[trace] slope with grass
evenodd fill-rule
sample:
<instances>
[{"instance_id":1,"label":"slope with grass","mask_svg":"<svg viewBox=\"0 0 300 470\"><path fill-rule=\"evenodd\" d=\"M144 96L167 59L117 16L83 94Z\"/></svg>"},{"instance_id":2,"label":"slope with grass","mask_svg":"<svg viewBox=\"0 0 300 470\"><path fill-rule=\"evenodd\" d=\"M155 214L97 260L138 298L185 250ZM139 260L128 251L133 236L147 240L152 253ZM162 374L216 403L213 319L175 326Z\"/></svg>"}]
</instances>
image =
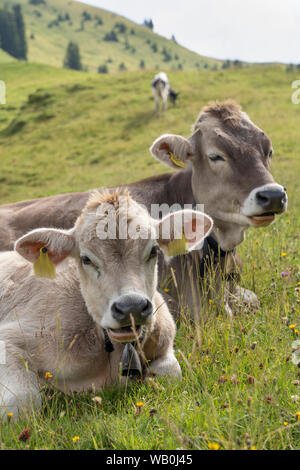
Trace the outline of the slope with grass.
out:
<instances>
[{"instance_id":1,"label":"slope with grass","mask_svg":"<svg viewBox=\"0 0 300 470\"><path fill-rule=\"evenodd\" d=\"M16 0L22 7L25 19L28 47L28 61L62 67L67 46L69 41L77 42L80 47L83 66L91 72L96 72L99 66L106 64L110 73L118 70L122 62L128 70L138 70L142 59L147 69L161 68L168 70L180 67L187 69L209 67L221 64L223 62L201 56L175 43L154 33L148 28L137 24L114 13L74 1L66 0L48 0L38 5L31 5L28 0ZM116 34L118 41L104 41L104 37L113 30ZM7 0L0 0L0 8L7 5ZM162 54L164 47L169 55ZM157 52L153 52L156 44ZM167 57L169 61L163 61ZM88 19L83 22L84 18Z\"/></svg>"},{"instance_id":2,"label":"slope with grass","mask_svg":"<svg viewBox=\"0 0 300 470\"><path fill-rule=\"evenodd\" d=\"M1 64L10 63L16 61L16 59L1 49L0 50L0 66Z\"/></svg>"},{"instance_id":3,"label":"slope with grass","mask_svg":"<svg viewBox=\"0 0 300 470\"><path fill-rule=\"evenodd\" d=\"M165 117L157 119L154 114L150 88L151 72L126 73L109 77L60 70L45 66L14 62L1 67L1 77L7 84L7 105L0 108L0 199L2 203L52 194L121 183L164 172L165 168L150 156L148 148L156 137L165 132L187 135L202 105L213 99L233 98L241 104L255 122L272 138L275 154L272 166L275 179L288 188L289 210L270 227L259 230L250 229L245 242L238 248L245 265L241 284L256 291L261 301L261 307L254 313L242 307L231 323L226 317L216 317L213 303L209 320L200 327L191 326L187 317L182 320L176 340L176 352L183 370L183 381L177 385L161 379L121 389L117 387L101 392L102 404L93 402L94 394L67 397L55 392L46 393L42 413L16 424L11 423L0 426L0 447L5 448L52 448L167 449L183 448L207 449L213 444L225 449L300 449L300 422L296 414L300 409L299 369L292 362L292 342L297 340L300 327L299 300L299 210L300 192L299 183L299 107L291 103L291 82L297 78L295 74L288 74L279 67L255 67L243 70L192 72L175 72L170 75L172 82L181 93L178 107L169 109ZM18 434L26 427L31 428L31 439L25 444L18 440ZM136 402L144 402L140 412L136 411ZM74 443L73 436L80 436Z\"/></svg>"}]
</instances>

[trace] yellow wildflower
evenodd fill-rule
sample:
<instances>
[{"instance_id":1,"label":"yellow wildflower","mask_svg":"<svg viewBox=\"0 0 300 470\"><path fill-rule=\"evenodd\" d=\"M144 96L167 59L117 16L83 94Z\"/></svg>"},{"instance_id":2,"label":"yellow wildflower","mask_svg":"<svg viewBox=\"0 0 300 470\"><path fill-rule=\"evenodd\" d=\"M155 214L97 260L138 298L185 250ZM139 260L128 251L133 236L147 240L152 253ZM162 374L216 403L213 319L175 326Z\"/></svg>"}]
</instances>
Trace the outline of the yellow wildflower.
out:
<instances>
[{"instance_id":1,"label":"yellow wildflower","mask_svg":"<svg viewBox=\"0 0 300 470\"><path fill-rule=\"evenodd\" d=\"M296 326L296 324L293 324L289 325L290 330L291 329L294 329Z\"/></svg>"},{"instance_id":2,"label":"yellow wildflower","mask_svg":"<svg viewBox=\"0 0 300 470\"><path fill-rule=\"evenodd\" d=\"M286 252L282 252L281 255L283 257L284 257L288 254Z\"/></svg>"},{"instance_id":3,"label":"yellow wildflower","mask_svg":"<svg viewBox=\"0 0 300 470\"><path fill-rule=\"evenodd\" d=\"M212 305L213 304L213 300L211 299L209 299L209 304Z\"/></svg>"},{"instance_id":4,"label":"yellow wildflower","mask_svg":"<svg viewBox=\"0 0 300 470\"><path fill-rule=\"evenodd\" d=\"M144 405L144 402L137 402L136 405L139 409L140 408Z\"/></svg>"},{"instance_id":5,"label":"yellow wildflower","mask_svg":"<svg viewBox=\"0 0 300 470\"><path fill-rule=\"evenodd\" d=\"M220 445L217 443L208 443L208 446L210 450L218 450L220 449Z\"/></svg>"},{"instance_id":6,"label":"yellow wildflower","mask_svg":"<svg viewBox=\"0 0 300 470\"><path fill-rule=\"evenodd\" d=\"M166 287L164 290L165 293L168 293L169 291L168 287L167 289Z\"/></svg>"},{"instance_id":7,"label":"yellow wildflower","mask_svg":"<svg viewBox=\"0 0 300 470\"><path fill-rule=\"evenodd\" d=\"M296 412L296 416L298 421L300 421L300 412Z\"/></svg>"},{"instance_id":8,"label":"yellow wildflower","mask_svg":"<svg viewBox=\"0 0 300 470\"><path fill-rule=\"evenodd\" d=\"M44 378L47 379L54 377L53 376L50 372L46 372Z\"/></svg>"},{"instance_id":9,"label":"yellow wildflower","mask_svg":"<svg viewBox=\"0 0 300 470\"><path fill-rule=\"evenodd\" d=\"M72 439L72 440L75 444L78 440L79 442L80 437L78 436L74 436Z\"/></svg>"},{"instance_id":10,"label":"yellow wildflower","mask_svg":"<svg viewBox=\"0 0 300 470\"><path fill-rule=\"evenodd\" d=\"M284 421L286 422L283 422L284 427L285 426L288 426L288 422Z\"/></svg>"},{"instance_id":11,"label":"yellow wildflower","mask_svg":"<svg viewBox=\"0 0 300 470\"><path fill-rule=\"evenodd\" d=\"M11 419L13 415L13 413L8 413L7 415L8 419Z\"/></svg>"},{"instance_id":12,"label":"yellow wildflower","mask_svg":"<svg viewBox=\"0 0 300 470\"><path fill-rule=\"evenodd\" d=\"M251 445L250 450L256 450L256 446L252 446Z\"/></svg>"}]
</instances>

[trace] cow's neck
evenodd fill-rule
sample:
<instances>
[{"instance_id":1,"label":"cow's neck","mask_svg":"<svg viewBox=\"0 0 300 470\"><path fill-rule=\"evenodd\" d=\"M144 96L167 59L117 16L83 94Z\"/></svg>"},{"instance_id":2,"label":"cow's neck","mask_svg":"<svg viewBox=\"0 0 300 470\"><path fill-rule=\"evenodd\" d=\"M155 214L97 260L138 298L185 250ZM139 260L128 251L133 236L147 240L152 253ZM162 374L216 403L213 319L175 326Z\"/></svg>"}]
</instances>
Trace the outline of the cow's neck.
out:
<instances>
[{"instance_id":1,"label":"cow's neck","mask_svg":"<svg viewBox=\"0 0 300 470\"><path fill-rule=\"evenodd\" d=\"M224 251L228 251L232 250L244 240L246 227L241 225L232 223L224 222L222 220L212 217L214 221L214 227L212 233L213 238L217 241Z\"/></svg>"},{"instance_id":2,"label":"cow's neck","mask_svg":"<svg viewBox=\"0 0 300 470\"><path fill-rule=\"evenodd\" d=\"M166 192L164 192L165 200L170 206L174 204L179 204L183 207L185 204L189 204L194 205L194 201L195 201L192 189L192 172L189 168L188 170L184 170L171 174L171 175L166 188Z\"/></svg>"},{"instance_id":3,"label":"cow's neck","mask_svg":"<svg viewBox=\"0 0 300 470\"><path fill-rule=\"evenodd\" d=\"M192 189L192 172L191 168L186 170L177 172L172 174L167 185L167 193L168 203L171 207L172 204L179 203L180 205L189 204L195 205L195 202L201 204L201 201L196 201ZM214 217L214 214L208 213L214 220L214 228L211 235L219 244L224 251L230 251L238 245L244 240L244 234L246 227L236 224L230 222L226 222Z\"/></svg>"}]
</instances>

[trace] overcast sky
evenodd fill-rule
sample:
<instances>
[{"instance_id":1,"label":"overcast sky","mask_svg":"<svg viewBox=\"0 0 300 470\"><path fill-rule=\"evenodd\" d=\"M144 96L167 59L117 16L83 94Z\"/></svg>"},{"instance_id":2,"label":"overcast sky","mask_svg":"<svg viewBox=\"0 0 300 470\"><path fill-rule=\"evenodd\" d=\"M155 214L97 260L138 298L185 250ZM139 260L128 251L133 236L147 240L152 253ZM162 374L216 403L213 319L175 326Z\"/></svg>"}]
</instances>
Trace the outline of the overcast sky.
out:
<instances>
[{"instance_id":1,"label":"overcast sky","mask_svg":"<svg viewBox=\"0 0 300 470\"><path fill-rule=\"evenodd\" d=\"M173 33L180 44L203 55L223 59L237 59L254 62L278 61L288 63L300 63L300 0L81 0L81 2L97 6L122 15L138 23L142 23L145 18L152 18L154 25L154 31L170 39Z\"/></svg>"}]
</instances>

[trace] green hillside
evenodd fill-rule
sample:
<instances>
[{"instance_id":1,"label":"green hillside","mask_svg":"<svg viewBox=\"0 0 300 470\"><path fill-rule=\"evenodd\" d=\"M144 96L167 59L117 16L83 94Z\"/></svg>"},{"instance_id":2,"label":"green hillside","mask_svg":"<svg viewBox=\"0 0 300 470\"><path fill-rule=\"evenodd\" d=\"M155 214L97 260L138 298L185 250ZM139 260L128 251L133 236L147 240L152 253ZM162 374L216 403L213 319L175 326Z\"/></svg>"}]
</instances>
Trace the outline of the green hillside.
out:
<instances>
[{"instance_id":1,"label":"green hillside","mask_svg":"<svg viewBox=\"0 0 300 470\"><path fill-rule=\"evenodd\" d=\"M147 149L155 138L166 132L189 135L191 126L201 107L211 100L231 97L241 103L257 123L272 137L279 161L289 169L285 158L296 159L296 150L293 143L299 142L297 126L291 124L299 121L299 108L290 101L291 90L290 85L297 75L285 72L281 67L254 67L238 70L191 72L171 72L169 76L175 89L180 92L179 105L173 109L171 105L165 118L156 119L153 110L153 100L150 87L152 72L142 71L134 73L128 72L111 76L89 74L35 64L25 64L16 61L1 68L0 79L5 81L7 86L7 105L0 108L0 128L1 176L0 197L2 202L66 191L83 189L104 184L115 184L125 181L131 181L164 170L160 164L151 157Z\"/></svg>"},{"instance_id":2,"label":"green hillside","mask_svg":"<svg viewBox=\"0 0 300 470\"><path fill-rule=\"evenodd\" d=\"M43 65L14 62L0 66L0 79L7 83L7 104L0 107L0 203L4 203L40 196L128 182L167 171L165 167L152 158L148 150L153 140L163 133L177 133L187 137L200 109L211 100L232 98L239 102L254 121L271 137L275 152L271 169L278 182L287 187L289 198L289 210L270 227L258 230L249 229L246 240L239 249L244 265L241 284L257 292L262 306L254 312L242 306L231 322L225 315L217 316L214 303L206 323L200 326L190 325L188 318L182 320L176 339L175 351L183 371L183 381L175 384L167 379L156 379L124 388L111 388L96 394L102 398L102 404L93 402L94 394L67 396L54 391L44 394L42 413L18 423L0 424L0 449L69 449L300 449L300 422L297 414L300 410L299 368L292 362L292 342L299 338L299 236L300 164L299 113L300 107L291 103L291 82L299 77L293 73L287 73L280 67L263 66L217 71L183 71L169 72L173 87L181 92L177 108L170 107L164 118L155 118L150 87L152 71L129 72L107 76L57 69ZM25 443L17 439L24 427L31 429L31 438ZM140 410L136 410L136 402L144 403Z\"/></svg>"},{"instance_id":3,"label":"green hillside","mask_svg":"<svg viewBox=\"0 0 300 470\"><path fill-rule=\"evenodd\" d=\"M28 47L28 61L60 67L62 66L67 45L70 40L77 42L80 47L83 65L89 72L96 72L100 65L106 64L110 72L118 71L122 62L128 70L139 70L141 60L145 62L146 69L163 69L167 71L180 68L189 69L211 67L222 62L201 56L184 48L172 41L155 34L147 27L138 25L127 19L105 10L68 0L48 0L38 5L31 5L28 0L16 0L22 7L25 19ZM113 30L116 34L118 42L104 41L104 37ZM7 0L0 0L0 8L8 4ZM83 13L88 20L84 21ZM166 54L161 53L166 49ZM169 61L164 61L165 57Z\"/></svg>"}]
</instances>

